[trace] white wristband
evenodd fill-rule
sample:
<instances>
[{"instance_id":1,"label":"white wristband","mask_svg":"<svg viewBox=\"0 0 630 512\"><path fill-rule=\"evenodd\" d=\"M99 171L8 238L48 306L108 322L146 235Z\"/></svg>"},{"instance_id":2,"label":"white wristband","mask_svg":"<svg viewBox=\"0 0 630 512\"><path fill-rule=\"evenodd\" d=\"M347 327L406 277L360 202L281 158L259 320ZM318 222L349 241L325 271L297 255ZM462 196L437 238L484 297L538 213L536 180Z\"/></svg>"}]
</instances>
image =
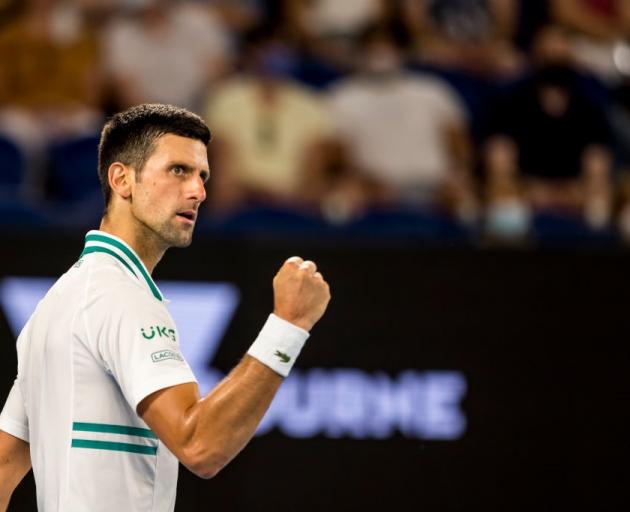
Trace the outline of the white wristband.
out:
<instances>
[{"instance_id":1,"label":"white wristband","mask_svg":"<svg viewBox=\"0 0 630 512\"><path fill-rule=\"evenodd\" d=\"M273 314L271 314L254 342L249 349L247 353L282 376L287 377L293 365L310 334L306 331L285 320L284 320Z\"/></svg>"}]
</instances>

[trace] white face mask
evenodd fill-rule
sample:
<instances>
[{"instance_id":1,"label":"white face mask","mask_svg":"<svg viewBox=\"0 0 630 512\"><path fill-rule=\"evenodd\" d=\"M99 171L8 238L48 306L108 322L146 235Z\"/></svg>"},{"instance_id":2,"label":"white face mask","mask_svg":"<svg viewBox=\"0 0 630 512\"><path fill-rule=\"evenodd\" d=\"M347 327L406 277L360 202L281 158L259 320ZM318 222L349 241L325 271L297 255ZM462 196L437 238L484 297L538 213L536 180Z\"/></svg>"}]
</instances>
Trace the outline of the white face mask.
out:
<instances>
[{"instance_id":1,"label":"white face mask","mask_svg":"<svg viewBox=\"0 0 630 512\"><path fill-rule=\"evenodd\" d=\"M365 59L365 68L369 73L377 75L386 75L394 73L400 69L400 60L395 52L378 51L380 52L372 52L372 54L368 54Z\"/></svg>"},{"instance_id":2,"label":"white face mask","mask_svg":"<svg viewBox=\"0 0 630 512\"><path fill-rule=\"evenodd\" d=\"M50 19L51 35L54 40L61 44L69 44L76 40L80 35L82 28L82 22L80 10L77 7L70 4L61 4L54 8L51 20Z\"/></svg>"},{"instance_id":3,"label":"white face mask","mask_svg":"<svg viewBox=\"0 0 630 512\"><path fill-rule=\"evenodd\" d=\"M489 234L504 240L512 240L520 238L526 235L530 228L531 214L527 206L522 202L518 200L505 200L496 203L488 209L486 221L486 228Z\"/></svg>"}]
</instances>

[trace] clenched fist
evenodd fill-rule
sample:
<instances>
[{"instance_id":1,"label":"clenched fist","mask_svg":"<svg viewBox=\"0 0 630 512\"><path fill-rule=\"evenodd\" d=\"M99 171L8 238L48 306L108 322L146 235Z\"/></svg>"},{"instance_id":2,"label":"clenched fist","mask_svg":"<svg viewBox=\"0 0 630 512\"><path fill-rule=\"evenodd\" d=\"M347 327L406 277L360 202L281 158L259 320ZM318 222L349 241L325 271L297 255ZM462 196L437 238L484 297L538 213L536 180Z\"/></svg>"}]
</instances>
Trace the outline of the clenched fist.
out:
<instances>
[{"instance_id":1,"label":"clenched fist","mask_svg":"<svg viewBox=\"0 0 630 512\"><path fill-rule=\"evenodd\" d=\"M329 287L322 275L318 272L315 263L311 261L305 261L299 257L295 256L288 259L280 269L273 280L274 294L274 314L309 332L317 321L323 316L331 297Z\"/></svg>"}]
</instances>

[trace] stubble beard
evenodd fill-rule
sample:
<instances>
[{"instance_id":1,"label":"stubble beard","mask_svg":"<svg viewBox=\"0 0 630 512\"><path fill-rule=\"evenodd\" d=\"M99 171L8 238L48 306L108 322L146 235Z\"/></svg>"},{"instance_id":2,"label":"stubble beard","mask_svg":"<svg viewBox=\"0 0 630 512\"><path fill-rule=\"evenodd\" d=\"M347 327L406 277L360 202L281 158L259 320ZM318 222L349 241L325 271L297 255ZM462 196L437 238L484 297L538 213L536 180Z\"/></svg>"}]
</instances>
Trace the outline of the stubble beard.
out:
<instances>
[{"instance_id":1,"label":"stubble beard","mask_svg":"<svg viewBox=\"0 0 630 512\"><path fill-rule=\"evenodd\" d=\"M143 227L145 232L145 236L153 238L155 240L166 249L173 247L180 248L185 248L191 245L193 232L194 227L187 229L175 225L176 221L174 218L161 222L145 220L138 217L135 217Z\"/></svg>"},{"instance_id":2,"label":"stubble beard","mask_svg":"<svg viewBox=\"0 0 630 512\"><path fill-rule=\"evenodd\" d=\"M184 248L190 246L192 242L193 228L185 229L174 225L175 220L170 220L158 225L154 230L157 236L162 239L165 244L169 247Z\"/></svg>"},{"instance_id":3,"label":"stubble beard","mask_svg":"<svg viewBox=\"0 0 630 512\"><path fill-rule=\"evenodd\" d=\"M146 193L138 195L140 200L134 205L132 201L132 213L136 220L142 226L143 235L147 238L152 239L156 245L161 245L164 251L171 247L181 248L185 248L191 245L194 228L195 226L186 227L179 225L175 214L169 215L159 208L153 206ZM167 215L165 220L160 220L163 215Z\"/></svg>"}]
</instances>

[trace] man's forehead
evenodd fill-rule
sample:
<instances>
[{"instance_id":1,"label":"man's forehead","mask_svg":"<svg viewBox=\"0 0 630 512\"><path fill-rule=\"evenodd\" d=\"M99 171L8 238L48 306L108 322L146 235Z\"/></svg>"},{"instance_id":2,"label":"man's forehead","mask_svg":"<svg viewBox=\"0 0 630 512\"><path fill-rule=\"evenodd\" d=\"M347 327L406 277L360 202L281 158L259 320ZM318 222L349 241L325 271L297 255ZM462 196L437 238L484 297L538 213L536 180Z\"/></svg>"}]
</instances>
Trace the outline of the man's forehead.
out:
<instances>
[{"instance_id":1,"label":"man's forehead","mask_svg":"<svg viewBox=\"0 0 630 512\"><path fill-rule=\"evenodd\" d=\"M170 133L167 133L159 136L156 142L157 147L173 149L202 148L205 152L206 148L204 143L198 139L192 138Z\"/></svg>"},{"instance_id":2,"label":"man's forehead","mask_svg":"<svg viewBox=\"0 0 630 512\"><path fill-rule=\"evenodd\" d=\"M195 139L168 133L161 136L157 139L152 156L161 160L183 160L191 166L207 168L207 147L202 141Z\"/></svg>"}]
</instances>

